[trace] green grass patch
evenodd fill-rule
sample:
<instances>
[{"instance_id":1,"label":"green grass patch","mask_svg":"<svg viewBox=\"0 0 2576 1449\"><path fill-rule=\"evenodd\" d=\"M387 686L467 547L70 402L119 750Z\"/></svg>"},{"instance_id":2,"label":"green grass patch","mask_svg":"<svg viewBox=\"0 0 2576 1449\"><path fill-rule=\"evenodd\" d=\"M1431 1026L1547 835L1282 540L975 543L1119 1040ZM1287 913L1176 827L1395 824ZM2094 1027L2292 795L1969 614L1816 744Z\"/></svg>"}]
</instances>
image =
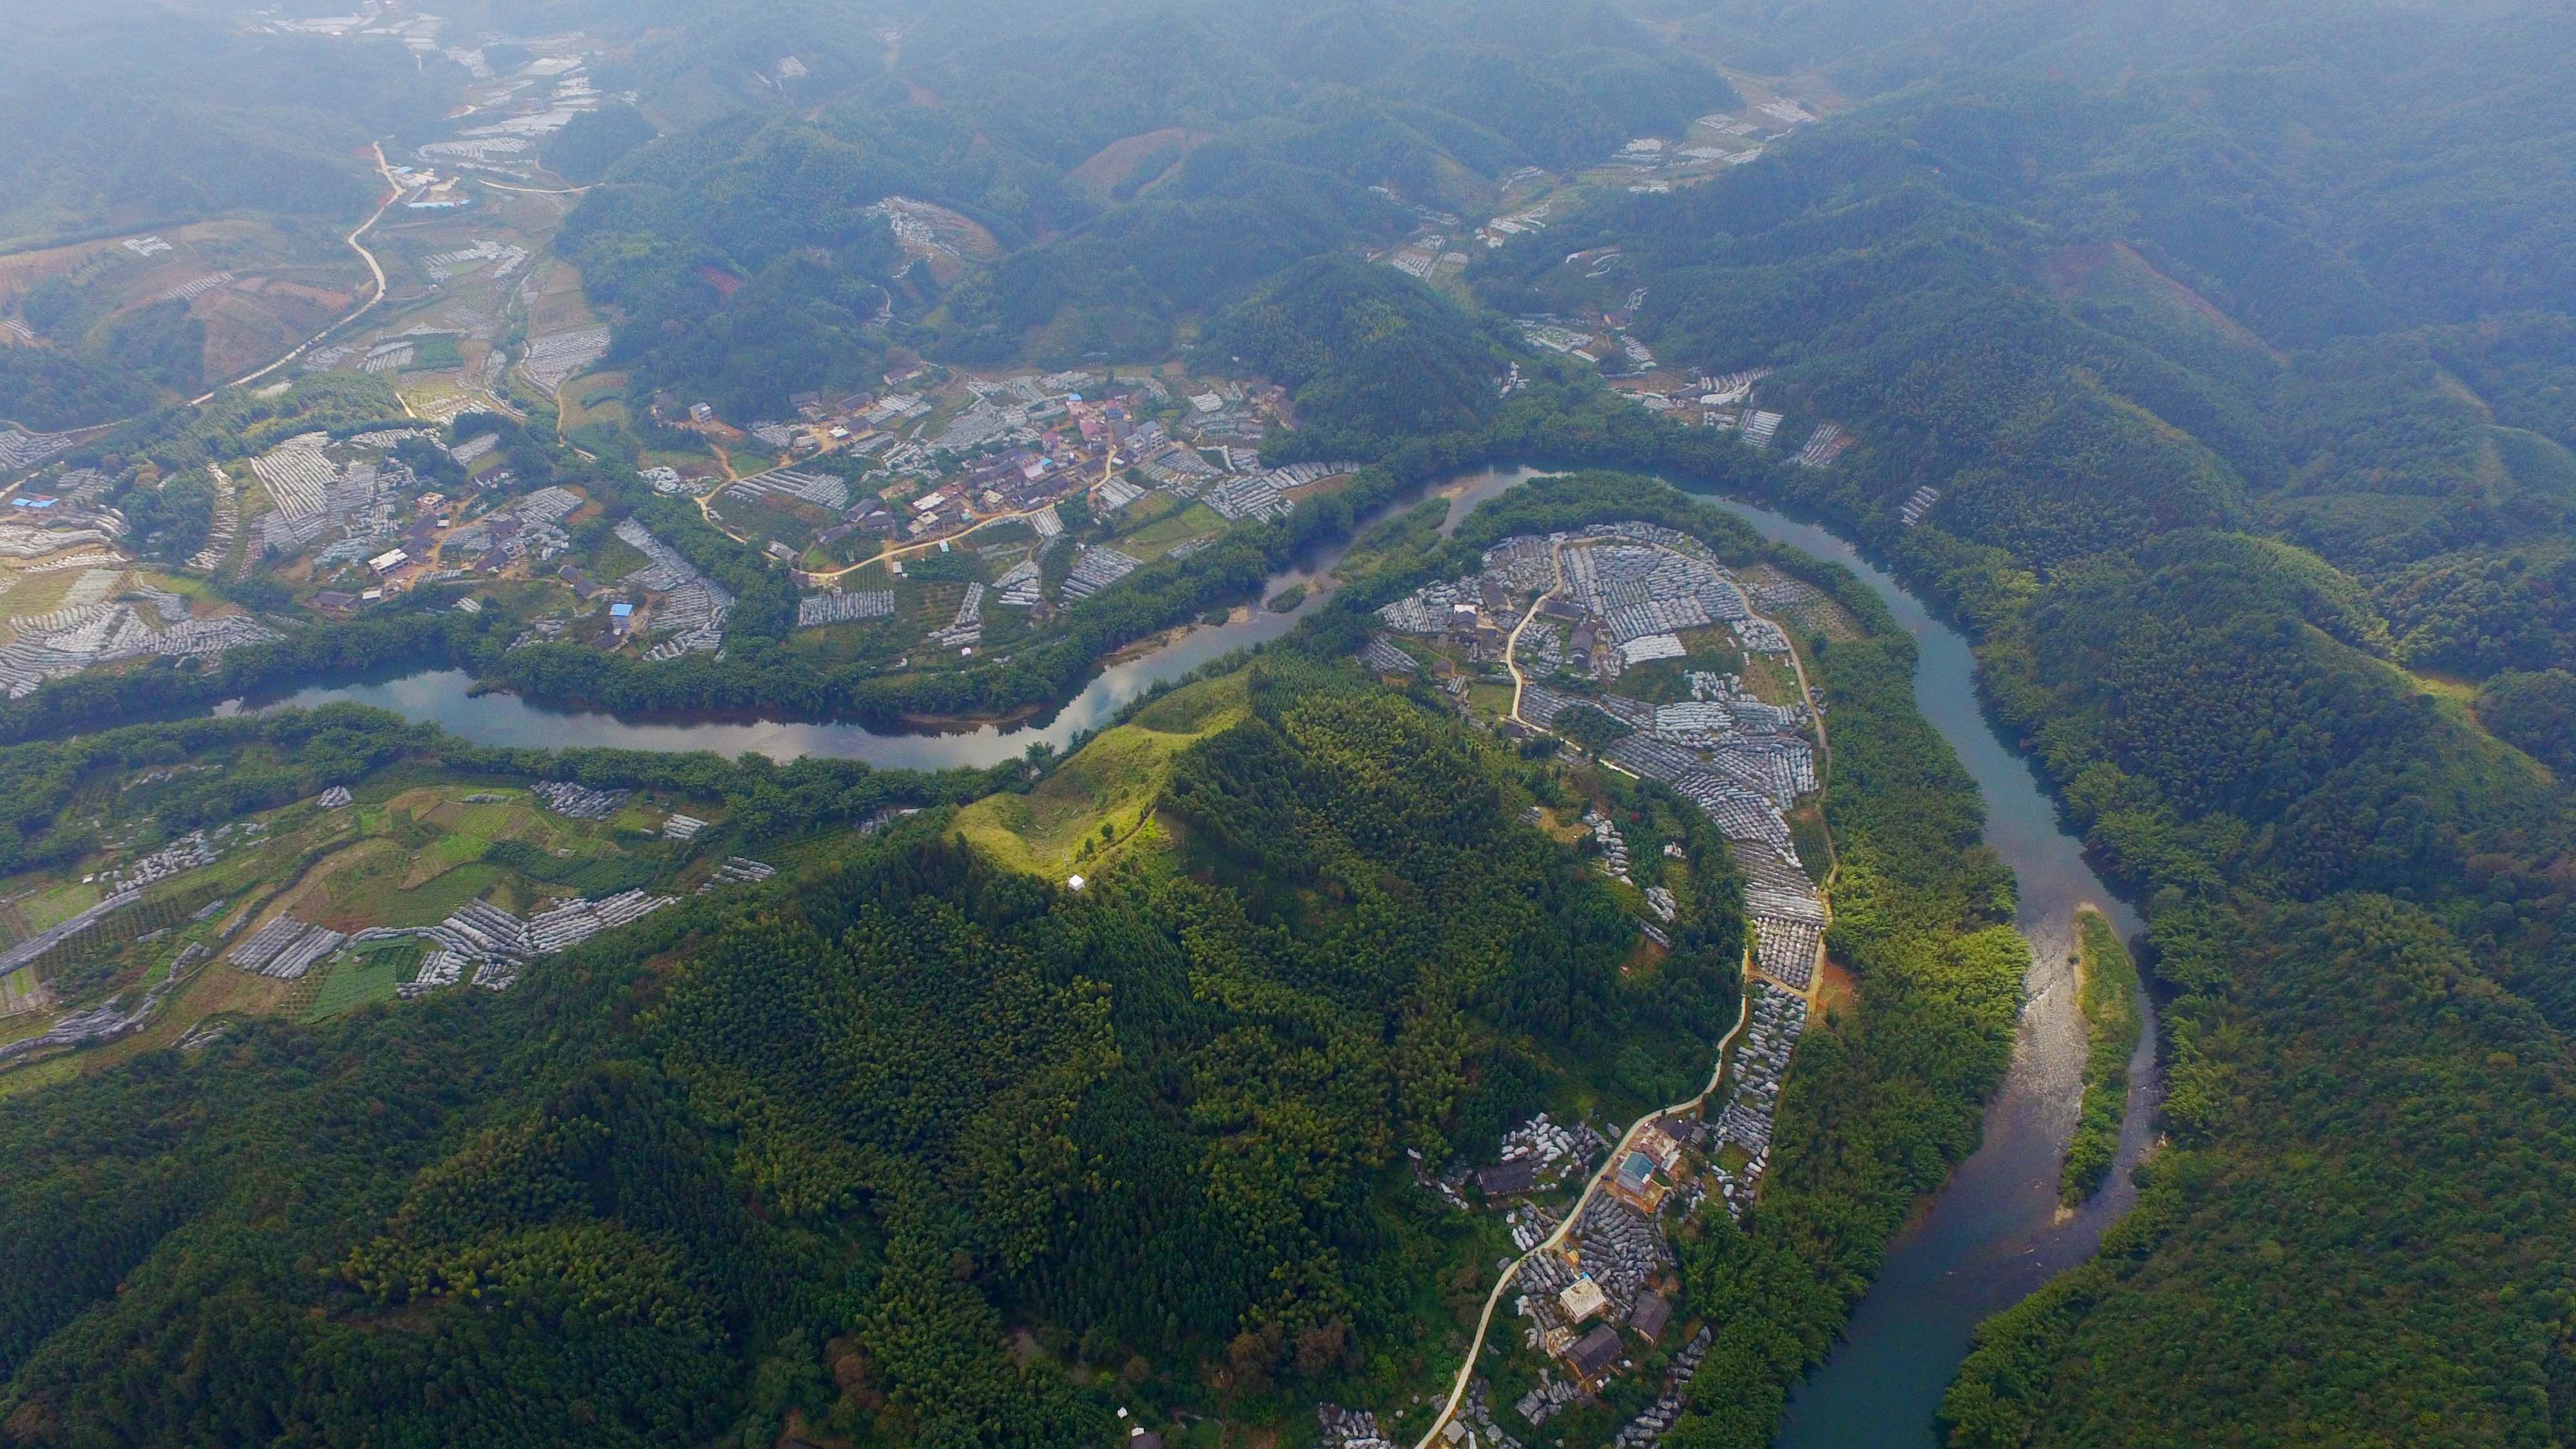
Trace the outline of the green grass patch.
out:
<instances>
[{"instance_id":1,"label":"green grass patch","mask_svg":"<svg viewBox=\"0 0 2576 1449\"><path fill-rule=\"evenodd\" d=\"M431 371L462 368L463 360L458 338L450 334L425 334L414 339L414 357L406 367L406 371Z\"/></svg>"},{"instance_id":2,"label":"green grass patch","mask_svg":"<svg viewBox=\"0 0 2576 1449\"><path fill-rule=\"evenodd\" d=\"M970 844L1004 866L1054 878L1135 836L1169 777L1172 759L1188 746L1241 720L1246 708L1246 679L1241 673L1183 688L1141 712L1134 721L1103 732L1027 794L998 794L969 806L957 816L955 828Z\"/></svg>"},{"instance_id":3,"label":"green grass patch","mask_svg":"<svg viewBox=\"0 0 2576 1449\"><path fill-rule=\"evenodd\" d=\"M2061 1172L2060 1199L2070 1207L2088 1198L2105 1181L2115 1160L2127 1102L2127 1067L2143 1028L2137 1001L2139 981L2133 959L2108 918L2088 905L2077 912L2082 983L2081 1007L2088 1024L2089 1046L2079 1120Z\"/></svg>"},{"instance_id":4,"label":"green grass patch","mask_svg":"<svg viewBox=\"0 0 2576 1449\"><path fill-rule=\"evenodd\" d=\"M716 516L751 538L755 544L775 539L801 551L827 523L831 516L819 510L781 502L776 503L730 488L711 499L709 507Z\"/></svg>"},{"instance_id":5,"label":"green grass patch","mask_svg":"<svg viewBox=\"0 0 2576 1449\"><path fill-rule=\"evenodd\" d=\"M604 823L613 832L658 834L667 812L638 797L629 802L615 815Z\"/></svg>"},{"instance_id":6,"label":"green grass patch","mask_svg":"<svg viewBox=\"0 0 2576 1449\"><path fill-rule=\"evenodd\" d=\"M619 579L646 567L650 561L642 552L623 540L611 535L596 551L591 561L591 572L597 577L607 580Z\"/></svg>"},{"instance_id":7,"label":"green grass patch","mask_svg":"<svg viewBox=\"0 0 2576 1449\"><path fill-rule=\"evenodd\" d=\"M0 1099L22 1094L71 1079L80 1073L79 1053L69 1053L31 1064L0 1072Z\"/></svg>"},{"instance_id":8,"label":"green grass patch","mask_svg":"<svg viewBox=\"0 0 2576 1449\"><path fill-rule=\"evenodd\" d=\"M19 909L32 931L40 932L71 918L98 902L103 896L96 885L71 882L52 887L19 903Z\"/></svg>"},{"instance_id":9,"label":"green grass patch","mask_svg":"<svg viewBox=\"0 0 2576 1449\"><path fill-rule=\"evenodd\" d=\"M421 866L433 876L482 859L491 842L486 838L473 833L462 831L443 835L419 854Z\"/></svg>"},{"instance_id":10,"label":"green grass patch","mask_svg":"<svg viewBox=\"0 0 2576 1449\"><path fill-rule=\"evenodd\" d=\"M385 949L353 953L334 960L318 984L304 1020L322 1020L363 1006L396 1000L397 988L407 971L423 954L422 944L416 940L385 943Z\"/></svg>"},{"instance_id":11,"label":"green grass patch","mask_svg":"<svg viewBox=\"0 0 2576 1449\"><path fill-rule=\"evenodd\" d=\"M1114 527L1120 531L1132 530L1185 510L1188 505L1176 495L1158 489L1150 490L1118 511Z\"/></svg>"},{"instance_id":12,"label":"green grass patch","mask_svg":"<svg viewBox=\"0 0 2576 1449\"><path fill-rule=\"evenodd\" d=\"M416 926L434 924L496 885L507 875L506 869L496 864L480 860L456 866L414 890L386 892L382 900L381 923L388 926Z\"/></svg>"},{"instance_id":13,"label":"green grass patch","mask_svg":"<svg viewBox=\"0 0 2576 1449\"><path fill-rule=\"evenodd\" d=\"M1438 531L1450 509L1450 499L1433 497L1363 533L1336 566L1335 576L1345 580L1355 580L1381 568L1396 568L1410 565L1420 554L1438 545Z\"/></svg>"},{"instance_id":14,"label":"green grass patch","mask_svg":"<svg viewBox=\"0 0 2576 1449\"><path fill-rule=\"evenodd\" d=\"M1164 515L1121 536L1117 541L1123 550L1148 559L1181 543L1222 532L1227 526L1224 519L1204 504L1194 502L1187 507ZM1145 507L1141 500L1134 508Z\"/></svg>"}]
</instances>

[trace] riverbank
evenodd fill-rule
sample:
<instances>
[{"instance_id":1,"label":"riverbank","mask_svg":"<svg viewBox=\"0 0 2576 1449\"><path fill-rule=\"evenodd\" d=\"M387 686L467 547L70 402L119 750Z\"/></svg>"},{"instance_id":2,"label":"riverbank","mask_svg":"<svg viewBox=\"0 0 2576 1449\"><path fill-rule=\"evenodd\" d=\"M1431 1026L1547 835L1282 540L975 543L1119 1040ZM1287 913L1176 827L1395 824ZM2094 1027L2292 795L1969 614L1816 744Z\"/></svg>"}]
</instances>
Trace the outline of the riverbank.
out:
<instances>
[{"instance_id":1,"label":"riverbank","mask_svg":"<svg viewBox=\"0 0 2576 1449\"><path fill-rule=\"evenodd\" d=\"M2074 911L2096 905L2124 937L2143 930L2138 917L2095 873L2029 764L1993 727L1978 692L1976 658L1967 638L1850 541L1823 526L1750 505L1718 500L1764 536L1847 568L1882 602L1917 645L1913 683L1918 708L1973 776L1984 805L1983 841L2012 872L2018 890L2017 928L2030 945L2032 964L2011 1068L1986 1108L1978 1147L1895 1237L1829 1357L1792 1396L1775 1442L1787 1449L1840 1449L1859 1444L1931 1449L1938 1443L1933 1417L1980 1321L2028 1295L2049 1277L2092 1256L2106 1230L2136 1203L2133 1168L2147 1145L2154 1093L2155 1023L2151 1004L2140 999L2141 1031L2113 1170L2104 1186L2073 1215L2061 1215L2056 1186L2065 1147L2072 1137L2087 1040L2073 978Z\"/></svg>"},{"instance_id":2,"label":"riverbank","mask_svg":"<svg viewBox=\"0 0 2576 1449\"><path fill-rule=\"evenodd\" d=\"M2142 1028L2138 1007L2143 992L2135 963L2116 929L2098 909L2079 907L2076 921L2081 1010L2088 1026L2089 1044L2077 1124L2061 1169L2060 1196L2069 1212L2093 1193L2108 1176L2117 1157L2128 1098L2128 1065L2136 1050Z\"/></svg>"},{"instance_id":3,"label":"riverbank","mask_svg":"<svg viewBox=\"0 0 2576 1449\"><path fill-rule=\"evenodd\" d=\"M2154 1050L2153 1012L2145 1003L2114 1166L2103 1187L2072 1215L2061 1215L2056 1185L2075 1119L2088 1043L2072 967L2074 909L2096 904L2123 937L2137 933L2139 922L2090 868L2028 764L1992 729L1977 693L1975 658L1966 639L1847 540L1820 526L1748 504L1689 495L1736 516L1763 538L1848 569L1913 644L1910 678L1898 674L1914 709L1962 764L1982 805L1982 827L1970 826L2018 882L2017 927L2031 949L2011 1064L1975 1126L1972 1151L1927 1200L1910 1191L1886 1238L1866 1245L1876 1280L1846 1321L1837 1313L1824 1332L1841 1336L1809 1381L1790 1396L1780 1442L1792 1446L1933 1445L1932 1416L1978 1321L2023 1297L2053 1273L2083 1260L2136 1198L2130 1171L2147 1140ZM842 723L629 723L608 715L549 712L508 694L475 694L462 670L299 693L269 708L348 700L376 705L488 744L760 753L782 761L820 754L896 769L991 765L1107 725L1128 702L1221 656L1284 636L1328 596L1320 587L1292 614L1239 608L1225 624L1190 626L1141 657L1105 669L1048 721L944 735L885 734ZM1439 534L1450 537L1473 509L1539 475L1519 468L1478 470L1425 490L1452 499ZM1360 521L1345 538L1264 581L1263 598L1293 583L1327 580L1354 536L1420 499L1416 495ZM1844 731L1842 693L1829 655L1822 685Z\"/></svg>"}]
</instances>

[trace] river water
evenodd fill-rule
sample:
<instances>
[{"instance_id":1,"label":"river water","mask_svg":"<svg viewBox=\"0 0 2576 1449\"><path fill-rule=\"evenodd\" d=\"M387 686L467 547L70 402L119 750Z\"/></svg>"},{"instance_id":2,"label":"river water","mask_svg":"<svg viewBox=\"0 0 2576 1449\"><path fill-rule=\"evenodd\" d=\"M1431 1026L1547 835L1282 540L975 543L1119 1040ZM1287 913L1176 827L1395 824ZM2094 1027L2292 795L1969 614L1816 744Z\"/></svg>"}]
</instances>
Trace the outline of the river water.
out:
<instances>
[{"instance_id":1,"label":"river water","mask_svg":"<svg viewBox=\"0 0 2576 1449\"><path fill-rule=\"evenodd\" d=\"M254 709L306 708L339 701L373 705L483 744L528 748L599 747L656 751L709 750L731 757L754 752L783 762L806 756L858 759L882 768L984 767L1019 757L1037 742L1063 749L1075 735L1102 727L1147 690L1226 655L1282 637L1329 596L1347 541L1319 546L1265 584L1264 599L1301 584L1307 595L1294 610L1277 614L1258 604L1238 609L1222 624L1194 627L1176 639L1107 667L1053 717L1032 723L945 731L881 732L850 724L685 719L669 721L539 707L507 693L476 694L465 671L441 670L313 687L254 703ZM1479 504L1537 475L1529 469L1471 473L1433 491L1452 500L1445 534ZM1420 501L1408 498L1364 520L1357 532ZM244 707L235 701L217 708L219 715Z\"/></svg>"},{"instance_id":2,"label":"river water","mask_svg":"<svg viewBox=\"0 0 2576 1449\"><path fill-rule=\"evenodd\" d=\"M1982 1145L1901 1232L1833 1354L1792 1397L1777 1443L1788 1449L1931 1449L1938 1400L1966 1352L1974 1324L2092 1254L2102 1234L2134 1201L2133 1167L2146 1142L2153 1078L2153 1015L2130 1067L2131 1092L2118 1163L2106 1188L2073 1214L2058 1208L2056 1176L2077 1115L2087 1040L2072 967L2074 909L2092 903L2134 939L2141 924L2089 868L2027 764L1995 735L1979 706L1969 643L1848 543L1820 527L1749 505L1713 499L1766 537L1852 569L1887 605L1921 649L1915 680L1918 707L1960 756L1985 797L1988 841L2020 881L2020 927L2033 945L2035 962L2011 1071L1986 1112ZM1264 596L1304 583L1307 600L1284 615L1255 605L1107 669L1048 721L944 733L880 733L853 725L776 722L661 722L541 709L508 694L472 694L470 677L456 670L307 689L257 708L306 707L339 700L372 704L482 743L534 747L587 746L853 758L891 769L983 766L1018 757L1034 742L1062 748L1079 732L1099 728L1149 688L1230 653L1281 637L1329 594L1343 547L1332 545L1271 580ZM1528 469L1471 473L1438 491L1453 499L1444 534L1478 504L1536 475Z\"/></svg>"},{"instance_id":3,"label":"river water","mask_svg":"<svg viewBox=\"0 0 2576 1449\"><path fill-rule=\"evenodd\" d=\"M2115 1171L2100 1192L2073 1214L2060 1213L2056 1181L2078 1114L2087 1040L2073 967L2075 908L2088 903L2106 911L2125 939L2140 935L2141 922L2092 871L2029 766L1993 732L1978 701L1969 642L1845 541L1821 528L1765 510L1718 500L1768 538L1849 568L1877 594L1918 644L1917 708L1954 748L1985 797L1987 842L2014 872L2020 889L2018 925L2033 946L2034 963L2012 1067L1986 1113L1982 1145L1892 1243L1884 1265L1831 1356L1793 1395L1775 1444L1791 1449L1932 1449L1938 1400L1966 1353L1973 1326L2094 1253L2103 1232L2135 1203L2134 1166L2147 1141L2155 1077L2152 1003L2139 999L2146 1026L2129 1067L2130 1094Z\"/></svg>"}]
</instances>

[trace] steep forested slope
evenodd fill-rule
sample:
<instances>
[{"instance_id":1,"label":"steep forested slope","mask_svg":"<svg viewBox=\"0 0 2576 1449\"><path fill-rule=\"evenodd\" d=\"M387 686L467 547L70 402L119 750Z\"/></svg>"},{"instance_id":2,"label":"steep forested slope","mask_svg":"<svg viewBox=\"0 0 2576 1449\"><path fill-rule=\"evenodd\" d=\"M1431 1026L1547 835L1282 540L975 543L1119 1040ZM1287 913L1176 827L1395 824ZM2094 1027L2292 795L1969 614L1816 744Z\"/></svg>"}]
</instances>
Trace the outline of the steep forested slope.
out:
<instances>
[{"instance_id":1,"label":"steep forested slope","mask_svg":"<svg viewBox=\"0 0 2576 1449\"><path fill-rule=\"evenodd\" d=\"M1400 6L1373 0L1286 18L1265 7L1232 3L1194 9L995 4L938 7L916 20L875 68L846 56L766 106L739 108L669 135L625 160L573 218L565 244L601 295L627 309L619 347L659 378L775 410L784 396L759 353L763 335L786 325L785 352L805 352L795 295L821 298L824 327L892 305L891 339L961 361L1133 359L1167 351L1181 323L1243 296L1288 265L1402 237L1416 221L1407 204L1469 208L1493 200L1496 181L1520 166L1571 167L1599 160L1641 129L1670 131L1735 96L1717 73L1606 6L1523 5L1500 17L1479 6ZM992 242L919 266L887 250L884 227L863 209L891 195L936 204L983 230ZM665 43L642 46L631 76L650 98L700 62ZM734 290L778 263L783 247L799 250L808 269L791 287ZM855 377L879 338L833 336ZM709 21L710 44L736 46L725 24ZM679 327L711 336L691 345L670 340Z\"/></svg>"},{"instance_id":2,"label":"steep forested slope","mask_svg":"<svg viewBox=\"0 0 2576 1449\"><path fill-rule=\"evenodd\" d=\"M453 66L419 64L397 44L337 45L318 39L242 34L229 18L189 16L137 0L70 7L16 0L0 9L12 42L0 56L0 103L8 117L0 164L0 242L16 243L108 225L162 225L242 209L336 217L363 214L377 189L363 151L369 138L434 125L451 101Z\"/></svg>"},{"instance_id":3,"label":"steep forested slope","mask_svg":"<svg viewBox=\"0 0 2576 1449\"><path fill-rule=\"evenodd\" d=\"M1685 6L1706 35L1769 27L1777 45L1885 98L1693 194L1634 199L1486 262L1478 286L1517 310L1583 295L1560 260L1570 246L1620 245L1659 353L1717 370L1776 365L1770 404L1856 424L1865 442L1835 470L1786 478L1779 494L1839 516L1949 598L1978 630L1993 702L2022 733L2105 867L2146 903L2171 1016L2174 1149L2148 1169L2141 1209L2100 1261L1992 1326L1948 1406L1959 1443L2553 1442L2569 1433L2571 1357L2538 1205L2571 1168L2560 1067L2576 1012L2566 873L2576 828L2565 787L2528 754L2560 759L2568 559L2576 545L2558 400L2576 377L2567 278L2541 217L2565 210L2564 141L2570 118L2548 99L2576 70L2563 6L2343 11L2287 3L2251 9L1884 6L1886 27L1828 34L1817 11ZM2482 675L2503 668L2479 700L2409 669ZM1919 526L1896 516L1908 498L1931 500Z\"/></svg>"},{"instance_id":4,"label":"steep forested slope","mask_svg":"<svg viewBox=\"0 0 2576 1449\"><path fill-rule=\"evenodd\" d=\"M1184 1374L1204 1359L1252 1389L1276 1373L1329 1383L1413 1343L1418 1286L1468 1245L1460 1219L1402 1208L1404 1152L1487 1140L1608 1043L1695 1072L1732 1018L1742 929L1730 888L1661 969L1626 974L1636 928L1557 844L1518 823L1519 767L1451 720L1333 671L1287 659L1254 669L1247 718L1180 757L1165 799L1170 850L1129 857L1082 893L994 869L940 834L939 815L840 857L794 889L698 899L567 957L509 994L438 998L311 1029L267 1025L0 1106L11 1239L0 1259L0 1432L16 1443L216 1443L360 1435L439 1444L769 1442L787 1410L905 1442L1052 1445L1108 1436L1117 1378L1081 1387L1045 1357L1025 1366L1001 1350L1004 1322L1042 1322L1084 1361Z\"/></svg>"}]
</instances>

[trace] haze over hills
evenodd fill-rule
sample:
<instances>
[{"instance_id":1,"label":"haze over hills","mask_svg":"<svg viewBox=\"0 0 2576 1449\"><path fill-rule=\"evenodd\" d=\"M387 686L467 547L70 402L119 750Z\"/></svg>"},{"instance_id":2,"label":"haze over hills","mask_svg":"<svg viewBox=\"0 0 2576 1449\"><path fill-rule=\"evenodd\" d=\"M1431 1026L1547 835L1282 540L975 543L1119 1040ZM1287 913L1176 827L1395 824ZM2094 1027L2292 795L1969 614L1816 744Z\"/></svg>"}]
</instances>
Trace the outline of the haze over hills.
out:
<instances>
[{"instance_id":1,"label":"haze over hills","mask_svg":"<svg viewBox=\"0 0 2576 1449\"><path fill-rule=\"evenodd\" d=\"M2576 11L2563 1L2077 5L1965 0L1344 0L1307 4L488 1L453 6L0 5L0 1164L0 1442L1009 1445L2505 1444L2576 1440L2569 1239L2576 633Z\"/></svg>"}]
</instances>

